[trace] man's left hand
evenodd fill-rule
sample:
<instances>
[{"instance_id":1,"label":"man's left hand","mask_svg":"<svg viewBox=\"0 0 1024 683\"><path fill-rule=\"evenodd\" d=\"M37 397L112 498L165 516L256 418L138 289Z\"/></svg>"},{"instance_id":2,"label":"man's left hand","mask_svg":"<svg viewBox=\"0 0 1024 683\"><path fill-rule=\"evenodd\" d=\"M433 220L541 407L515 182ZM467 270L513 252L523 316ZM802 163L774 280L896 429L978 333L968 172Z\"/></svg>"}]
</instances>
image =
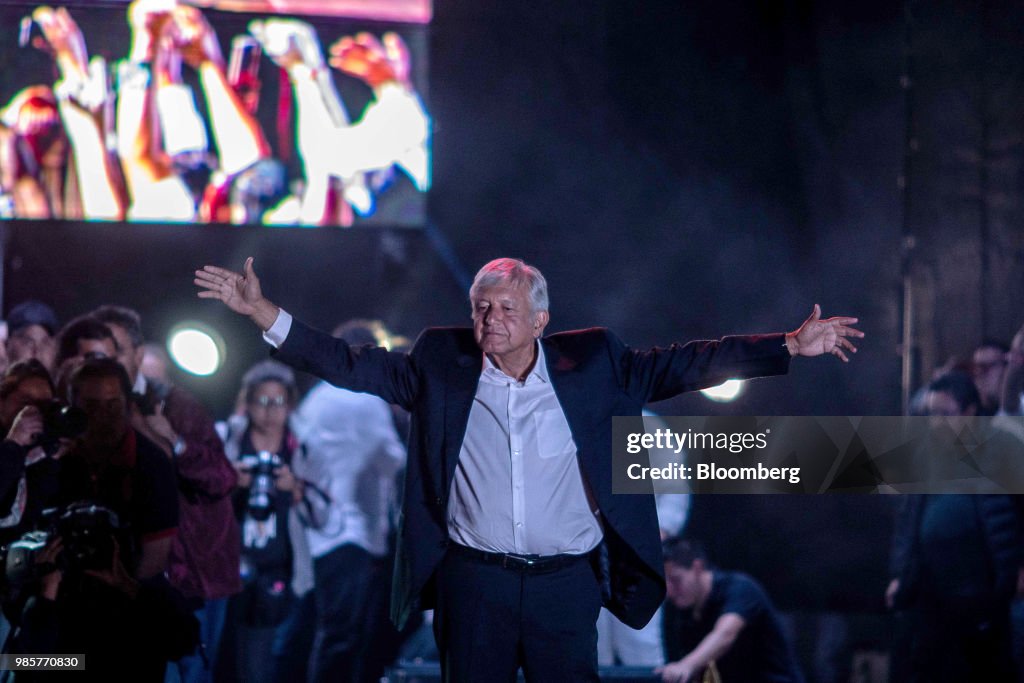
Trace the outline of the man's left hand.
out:
<instances>
[{"instance_id":1,"label":"man's left hand","mask_svg":"<svg viewBox=\"0 0 1024 683\"><path fill-rule=\"evenodd\" d=\"M855 354L857 349L848 338L864 338L864 333L851 326L858 322L858 318L841 316L821 320L821 307L815 303L811 316L803 323L799 329L786 335L786 344L791 356L816 356L828 353L839 358L848 363L849 359L844 350Z\"/></svg>"}]
</instances>

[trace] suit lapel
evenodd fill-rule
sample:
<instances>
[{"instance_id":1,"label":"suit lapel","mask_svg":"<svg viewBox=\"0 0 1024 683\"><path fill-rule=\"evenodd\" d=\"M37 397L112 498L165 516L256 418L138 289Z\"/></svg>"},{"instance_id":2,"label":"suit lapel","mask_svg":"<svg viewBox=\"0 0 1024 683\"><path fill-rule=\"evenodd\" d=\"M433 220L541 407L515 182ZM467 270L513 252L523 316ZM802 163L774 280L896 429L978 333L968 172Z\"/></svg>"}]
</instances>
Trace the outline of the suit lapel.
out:
<instances>
[{"instance_id":1,"label":"suit lapel","mask_svg":"<svg viewBox=\"0 0 1024 683\"><path fill-rule=\"evenodd\" d=\"M588 382L578 360L571 355L563 353L558 342L545 337L542 341L550 379L556 395L568 423L577 451L577 457L592 503L603 487L599 485L603 480L602 467L609 467L601 461L601 448L594 445L595 427L593 420L593 408L595 404L594 389Z\"/></svg>"},{"instance_id":2,"label":"suit lapel","mask_svg":"<svg viewBox=\"0 0 1024 683\"><path fill-rule=\"evenodd\" d=\"M468 422L482 368L482 355L478 349L475 353L465 352L457 356L454 363L449 366L445 384L444 432L445 436L444 453L444 490L439 493L446 499L451 486Z\"/></svg>"},{"instance_id":3,"label":"suit lapel","mask_svg":"<svg viewBox=\"0 0 1024 683\"><path fill-rule=\"evenodd\" d=\"M584 407L588 404L586 387L578 379L577 374L578 364L575 359L563 354L554 342L547 338L541 340L543 346L548 373L557 398L569 425L577 449L583 448L584 444L581 440L586 431L586 413Z\"/></svg>"}]
</instances>

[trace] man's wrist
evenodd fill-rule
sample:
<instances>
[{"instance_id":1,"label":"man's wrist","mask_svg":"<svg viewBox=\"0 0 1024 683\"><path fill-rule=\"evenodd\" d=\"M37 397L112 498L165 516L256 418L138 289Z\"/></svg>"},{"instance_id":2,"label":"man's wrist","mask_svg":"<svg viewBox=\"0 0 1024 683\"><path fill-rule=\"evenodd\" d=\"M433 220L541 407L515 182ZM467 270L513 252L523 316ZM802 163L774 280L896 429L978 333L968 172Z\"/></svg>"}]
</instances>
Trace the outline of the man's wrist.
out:
<instances>
[{"instance_id":1,"label":"man's wrist","mask_svg":"<svg viewBox=\"0 0 1024 683\"><path fill-rule=\"evenodd\" d=\"M794 357L798 355L799 351L799 343L797 340L797 332L785 333L785 345L790 355Z\"/></svg>"},{"instance_id":2,"label":"man's wrist","mask_svg":"<svg viewBox=\"0 0 1024 683\"><path fill-rule=\"evenodd\" d=\"M254 306L254 310L249 318L265 333L272 327L280 312L280 308L268 300L264 299Z\"/></svg>"}]
</instances>

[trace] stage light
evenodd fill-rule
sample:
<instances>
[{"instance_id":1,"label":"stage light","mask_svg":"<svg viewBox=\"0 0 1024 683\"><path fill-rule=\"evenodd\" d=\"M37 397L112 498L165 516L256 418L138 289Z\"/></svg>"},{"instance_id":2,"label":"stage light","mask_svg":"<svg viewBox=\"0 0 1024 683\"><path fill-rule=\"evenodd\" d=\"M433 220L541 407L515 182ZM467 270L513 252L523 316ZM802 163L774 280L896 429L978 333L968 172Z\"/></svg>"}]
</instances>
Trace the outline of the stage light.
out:
<instances>
[{"instance_id":1,"label":"stage light","mask_svg":"<svg viewBox=\"0 0 1024 683\"><path fill-rule=\"evenodd\" d=\"M701 390L701 393L706 397L717 402L728 402L737 398L743 389L744 381L736 379L731 379L719 385Z\"/></svg>"},{"instance_id":2,"label":"stage light","mask_svg":"<svg viewBox=\"0 0 1024 683\"><path fill-rule=\"evenodd\" d=\"M175 326L168 337L167 348L171 358L180 368L189 373L200 376L208 376L214 374L223 363L225 347L222 337L213 329L200 323L188 322Z\"/></svg>"}]
</instances>

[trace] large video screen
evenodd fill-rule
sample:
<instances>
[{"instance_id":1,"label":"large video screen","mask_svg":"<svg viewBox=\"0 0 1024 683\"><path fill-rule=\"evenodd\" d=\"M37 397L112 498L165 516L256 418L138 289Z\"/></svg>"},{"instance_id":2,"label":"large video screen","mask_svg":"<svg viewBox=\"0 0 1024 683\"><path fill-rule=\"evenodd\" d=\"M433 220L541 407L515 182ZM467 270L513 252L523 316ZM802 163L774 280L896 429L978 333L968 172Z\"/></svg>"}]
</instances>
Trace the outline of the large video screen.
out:
<instances>
[{"instance_id":1,"label":"large video screen","mask_svg":"<svg viewBox=\"0 0 1024 683\"><path fill-rule=\"evenodd\" d=\"M431 15L430 0L241 0L101 2L77 1L59 7L0 1L0 218L252 224L280 226L362 226L421 227L425 220L426 194L431 184L431 120L427 104L427 28Z\"/></svg>"}]
</instances>

